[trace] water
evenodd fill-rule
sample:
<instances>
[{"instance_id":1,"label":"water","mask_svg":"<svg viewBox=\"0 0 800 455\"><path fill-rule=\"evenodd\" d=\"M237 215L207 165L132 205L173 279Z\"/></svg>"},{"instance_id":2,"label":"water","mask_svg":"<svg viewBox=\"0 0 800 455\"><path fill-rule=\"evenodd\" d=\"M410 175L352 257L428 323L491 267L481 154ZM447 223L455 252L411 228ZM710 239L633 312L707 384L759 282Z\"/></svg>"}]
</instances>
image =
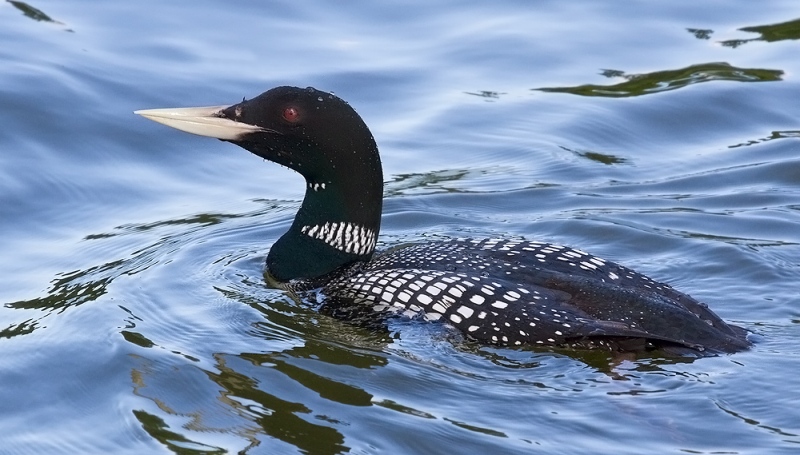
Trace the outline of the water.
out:
<instances>
[{"instance_id":1,"label":"water","mask_svg":"<svg viewBox=\"0 0 800 455\"><path fill-rule=\"evenodd\" d=\"M746 2L513 2L468 5L452 2L328 4L324 2L94 2L71 0L0 3L0 188L0 453L250 453L254 454L491 453L691 453L786 454L800 451L800 355L800 81L800 11L794 1ZM327 318L263 284L263 261L270 246L289 225L304 188L298 176L227 144L183 134L133 116L135 109L232 103L283 83L335 91L362 113L381 147L387 181L381 246L434 237L511 235L572 245L632 267L704 300L722 317L756 332L757 345L749 352L692 361L482 347L460 341L438 326L396 322L385 332L373 332Z\"/></svg>"}]
</instances>

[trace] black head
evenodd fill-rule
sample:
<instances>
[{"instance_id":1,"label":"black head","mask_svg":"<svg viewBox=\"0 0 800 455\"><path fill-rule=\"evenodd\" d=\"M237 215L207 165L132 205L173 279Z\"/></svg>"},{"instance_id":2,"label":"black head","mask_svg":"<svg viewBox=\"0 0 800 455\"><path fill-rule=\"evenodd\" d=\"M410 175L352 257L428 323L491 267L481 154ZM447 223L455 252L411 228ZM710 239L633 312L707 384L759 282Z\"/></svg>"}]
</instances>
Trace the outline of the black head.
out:
<instances>
[{"instance_id":1,"label":"black head","mask_svg":"<svg viewBox=\"0 0 800 455\"><path fill-rule=\"evenodd\" d=\"M284 86L271 89L254 98L229 107L219 112L217 116L237 122L260 127L261 131L247 133L234 140L226 139L266 159L286 166L304 175L309 182L322 182L330 179L332 173L345 171L350 175L355 170L366 166L371 168L380 167L376 146L367 126L351 106L341 99L329 93L311 88L301 88Z\"/></svg>"},{"instance_id":2,"label":"black head","mask_svg":"<svg viewBox=\"0 0 800 455\"><path fill-rule=\"evenodd\" d=\"M313 88L277 87L249 100L227 107L163 109L136 111L145 117L187 132L216 138L236 144L261 157L288 167L303 175L308 182L305 197L291 228L272 248L267 261L270 272L281 281L321 276L352 262L369 259L374 251L376 237L379 231L382 202L382 171L377 147L367 126L353 108L336 96Z\"/></svg>"}]
</instances>

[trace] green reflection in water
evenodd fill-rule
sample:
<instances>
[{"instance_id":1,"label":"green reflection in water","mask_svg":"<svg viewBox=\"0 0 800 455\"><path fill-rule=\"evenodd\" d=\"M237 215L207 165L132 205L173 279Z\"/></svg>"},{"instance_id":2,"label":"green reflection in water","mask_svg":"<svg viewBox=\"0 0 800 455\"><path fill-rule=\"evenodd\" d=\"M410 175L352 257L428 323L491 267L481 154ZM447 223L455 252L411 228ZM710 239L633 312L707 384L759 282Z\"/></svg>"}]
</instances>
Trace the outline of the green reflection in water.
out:
<instances>
[{"instance_id":1,"label":"green reflection in water","mask_svg":"<svg viewBox=\"0 0 800 455\"><path fill-rule=\"evenodd\" d=\"M40 10L24 2L18 1L6 0L11 4L20 11L27 17L37 21L50 22L61 24L60 22L56 21Z\"/></svg>"},{"instance_id":2,"label":"green reflection in water","mask_svg":"<svg viewBox=\"0 0 800 455\"><path fill-rule=\"evenodd\" d=\"M21 309L51 310L63 310L69 307L79 305L86 302L95 300L106 293L107 285L114 279L108 275L95 280L84 280L84 278L105 274L119 267L123 261L109 262L101 266L92 267L86 270L69 272L54 280L47 296L4 304L6 308Z\"/></svg>"},{"instance_id":3,"label":"green reflection in water","mask_svg":"<svg viewBox=\"0 0 800 455\"><path fill-rule=\"evenodd\" d=\"M575 154L583 158L607 165L622 164L627 162L628 160L619 156L586 150L574 150L561 146L560 148L564 150Z\"/></svg>"},{"instance_id":4,"label":"green reflection in water","mask_svg":"<svg viewBox=\"0 0 800 455\"><path fill-rule=\"evenodd\" d=\"M10 324L7 328L0 330L0 338L11 338L15 336L28 334L33 332L37 328L38 324L36 320L30 319L29 320L16 324Z\"/></svg>"},{"instance_id":5,"label":"green reflection in water","mask_svg":"<svg viewBox=\"0 0 800 455\"><path fill-rule=\"evenodd\" d=\"M61 25L65 25L64 23L54 19L49 16L42 11L24 2L19 1L7 0L7 2L20 11L27 17L38 22L43 22ZM75 31L68 28L63 30L72 33Z\"/></svg>"},{"instance_id":6,"label":"green reflection in water","mask_svg":"<svg viewBox=\"0 0 800 455\"><path fill-rule=\"evenodd\" d=\"M463 92L469 95L481 97L486 99L486 101L490 101L499 99L501 95L505 95L506 93L494 91L486 90L482 90L475 92Z\"/></svg>"},{"instance_id":7,"label":"green reflection in water","mask_svg":"<svg viewBox=\"0 0 800 455\"><path fill-rule=\"evenodd\" d=\"M599 85L589 84L573 87L549 87L533 89L546 92L565 93L586 96L613 97L630 97L650 94L673 90L697 83L715 81L760 82L771 81L780 81L784 71L779 70L748 68L739 68L723 62L692 65L688 67L675 70L658 71L650 73L630 74L617 70L603 70L602 74L607 77L620 77L626 81L612 85Z\"/></svg>"},{"instance_id":8,"label":"green reflection in water","mask_svg":"<svg viewBox=\"0 0 800 455\"><path fill-rule=\"evenodd\" d=\"M443 420L445 420L463 429L491 436L501 437L504 438L508 438L508 436L502 432L490 429L467 424L467 423L462 422L447 418Z\"/></svg>"},{"instance_id":9,"label":"green reflection in water","mask_svg":"<svg viewBox=\"0 0 800 455\"><path fill-rule=\"evenodd\" d=\"M148 413L142 410L133 410L133 413L137 419L142 424L142 428L152 437L166 446L173 452L180 455L197 454L224 454L229 452L221 448L213 447L192 441L186 438L181 434L170 431L168 425L159 417Z\"/></svg>"},{"instance_id":10,"label":"green reflection in water","mask_svg":"<svg viewBox=\"0 0 800 455\"><path fill-rule=\"evenodd\" d=\"M713 32L713 30L707 29L701 29L687 28L686 30L690 33L691 33L698 39L706 40L710 39L711 35Z\"/></svg>"},{"instance_id":11,"label":"green reflection in water","mask_svg":"<svg viewBox=\"0 0 800 455\"><path fill-rule=\"evenodd\" d=\"M332 426L310 422L299 415L313 412L303 403L286 401L278 396L263 390L268 384L260 385L256 379L233 369L226 360L226 355L216 354L218 372L206 372L209 378L222 389L222 401L234 408L239 409L241 415L249 415L262 430L267 435L290 444L300 449L303 453L334 454L346 452L349 448L344 445L344 436ZM274 367L284 362L269 355L249 354L260 359L256 364ZM324 416L315 416L320 421L330 421ZM252 438L253 445L259 444Z\"/></svg>"},{"instance_id":12,"label":"green reflection in water","mask_svg":"<svg viewBox=\"0 0 800 455\"><path fill-rule=\"evenodd\" d=\"M416 417L420 417L426 419L436 419L436 416L426 412L409 407L388 399L385 399L380 401L376 401L374 404L378 406L405 414L411 415Z\"/></svg>"},{"instance_id":13,"label":"green reflection in water","mask_svg":"<svg viewBox=\"0 0 800 455\"><path fill-rule=\"evenodd\" d=\"M132 276L144 271L164 260L168 255L172 254L191 242L206 229L233 219L260 217L266 214L290 210L286 203L263 200L258 200L263 207L254 211L240 214L206 213L186 217L141 224L129 224L116 227L113 231L86 235L83 241L102 241L113 242L115 237L124 237L146 233L155 237L145 240L150 243L128 254L124 258L81 269L58 273L43 296L18 301L3 303L5 309L41 311L40 316L11 324L6 329L0 329L0 337L10 337L28 334L42 326L41 321L50 315L63 312L70 308L94 301L108 293L108 288L114 280L122 276ZM135 337L128 340L142 346L148 342ZM107 248L112 249L114 244L109 243Z\"/></svg>"},{"instance_id":14,"label":"green reflection in water","mask_svg":"<svg viewBox=\"0 0 800 455\"><path fill-rule=\"evenodd\" d=\"M122 330L121 333L125 340L129 342L145 348L150 348L155 346L155 343L140 333L126 330Z\"/></svg>"},{"instance_id":15,"label":"green reflection in water","mask_svg":"<svg viewBox=\"0 0 800 455\"><path fill-rule=\"evenodd\" d=\"M800 138L800 130L788 130L784 131L772 131L769 136L764 137L728 146L728 148L736 148L745 146L749 146L759 144L777 139L794 138Z\"/></svg>"},{"instance_id":16,"label":"green reflection in water","mask_svg":"<svg viewBox=\"0 0 800 455\"><path fill-rule=\"evenodd\" d=\"M756 41L773 42L787 40L796 40L800 39L800 19L776 24L744 27L739 29L741 31L756 33L762 35L756 38L728 40L720 42L723 46L735 48L747 43Z\"/></svg>"},{"instance_id":17,"label":"green reflection in water","mask_svg":"<svg viewBox=\"0 0 800 455\"><path fill-rule=\"evenodd\" d=\"M435 189L447 192L457 192L456 190L448 189L445 184L451 182L463 180L470 175L471 171L467 169L450 169L421 173L397 174L392 177L392 180L386 183L384 193L384 197L390 197L413 194L420 194L426 190Z\"/></svg>"}]
</instances>

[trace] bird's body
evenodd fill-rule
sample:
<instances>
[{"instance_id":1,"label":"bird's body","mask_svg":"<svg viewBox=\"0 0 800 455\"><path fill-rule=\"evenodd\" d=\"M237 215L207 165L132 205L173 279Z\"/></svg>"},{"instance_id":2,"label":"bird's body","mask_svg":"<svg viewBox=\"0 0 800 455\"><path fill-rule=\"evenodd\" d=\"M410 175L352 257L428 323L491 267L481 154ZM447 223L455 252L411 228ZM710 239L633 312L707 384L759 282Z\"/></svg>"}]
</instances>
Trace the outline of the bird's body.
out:
<instances>
[{"instance_id":1,"label":"bird's body","mask_svg":"<svg viewBox=\"0 0 800 455\"><path fill-rule=\"evenodd\" d=\"M538 345L627 350L662 348L701 354L738 351L749 347L745 329L728 324L697 300L626 268L575 249L546 243L503 239L462 239L405 245L375 254L382 204L382 171L377 147L366 125L351 107L336 96L310 88L277 87L253 99L225 108L200 108L139 111L144 116L185 131L226 140L302 174L307 182L305 198L291 227L272 247L267 259L267 274L281 287L297 292L314 290L324 296L324 302L342 316L365 310L451 324L473 340L502 345Z\"/></svg>"}]
</instances>

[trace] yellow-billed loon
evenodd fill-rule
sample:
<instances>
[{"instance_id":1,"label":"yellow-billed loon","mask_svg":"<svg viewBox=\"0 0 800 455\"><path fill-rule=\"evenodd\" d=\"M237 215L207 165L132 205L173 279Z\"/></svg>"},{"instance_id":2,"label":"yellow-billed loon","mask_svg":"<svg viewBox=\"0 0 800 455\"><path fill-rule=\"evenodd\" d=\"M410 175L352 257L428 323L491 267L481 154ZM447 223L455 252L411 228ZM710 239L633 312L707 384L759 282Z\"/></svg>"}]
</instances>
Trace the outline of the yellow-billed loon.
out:
<instances>
[{"instance_id":1,"label":"yellow-billed loon","mask_svg":"<svg viewBox=\"0 0 800 455\"><path fill-rule=\"evenodd\" d=\"M700 354L737 352L750 346L744 329L726 323L699 301L634 271L576 249L542 242L501 239L458 239L406 245L375 253L381 220L383 188L382 167L376 142L363 120L349 104L334 95L314 89L283 86L272 89L252 99L230 106L142 110L135 113L180 130L231 142L263 158L293 169L306 179L305 197L290 228L272 247L266 259L267 276L280 287L299 293L312 291L325 297L323 306L372 310L432 321L444 321L474 340L500 345L535 345L623 350L675 349Z\"/></svg>"}]
</instances>

